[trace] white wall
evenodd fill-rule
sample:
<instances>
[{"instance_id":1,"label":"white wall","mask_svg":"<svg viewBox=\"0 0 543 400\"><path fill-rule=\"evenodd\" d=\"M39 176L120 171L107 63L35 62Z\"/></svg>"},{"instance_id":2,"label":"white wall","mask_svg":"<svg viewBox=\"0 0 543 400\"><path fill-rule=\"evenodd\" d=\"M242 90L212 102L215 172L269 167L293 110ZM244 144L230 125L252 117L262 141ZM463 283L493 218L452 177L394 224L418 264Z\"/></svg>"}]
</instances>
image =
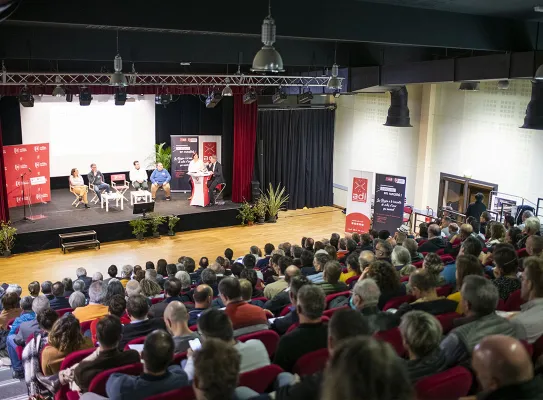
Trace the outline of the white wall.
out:
<instances>
[{"instance_id":1,"label":"white wall","mask_svg":"<svg viewBox=\"0 0 543 400\"><path fill-rule=\"evenodd\" d=\"M334 146L334 184L348 186L349 169L355 169L379 173L386 173L407 177L406 195L408 203L414 202L420 116L421 112L422 85L408 85L410 115L412 128L401 128L382 126L386 121L391 96L387 93L381 94L359 94L351 96L342 96L338 99L336 112ZM347 192L334 187L334 204L341 206L346 206Z\"/></svg>"},{"instance_id":2,"label":"white wall","mask_svg":"<svg viewBox=\"0 0 543 400\"><path fill-rule=\"evenodd\" d=\"M480 91L476 92L458 91L458 83L436 85L435 107L432 152L427 203L433 207L437 206L440 171L462 176L467 172L475 179L499 184L499 191L525 197L535 203L538 197L543 197L543 180L540 175L543 170L543 132L518 128L523 124L526 108L531 96L531 84L529 80L512 80L508 90L498 90L496 82L481 82Z\"/></svg>"},{"instance_id":3,"label":"white wall","mask_svg":"<svg viewBox=\"0 0 543 400\"><path fill-rule=\"evenodd\" d=\"M23 144L50 143L50 176L68 176L72 167L79 168L81 174L87 174L91 163L96 163L99 170L106 172L129 171L132 167L133 160L138 160L145 166L145 159L154 152L155 134L155 107L153 94L132 102L128 102L123 106L115 106L113 96L103 95L94 95L91 105L82 108L76 98L72 103L68 103L62 98L56 98L49 96L37 97L33 108L21 107L21 119Z\"/></svg>"}]
</instances>

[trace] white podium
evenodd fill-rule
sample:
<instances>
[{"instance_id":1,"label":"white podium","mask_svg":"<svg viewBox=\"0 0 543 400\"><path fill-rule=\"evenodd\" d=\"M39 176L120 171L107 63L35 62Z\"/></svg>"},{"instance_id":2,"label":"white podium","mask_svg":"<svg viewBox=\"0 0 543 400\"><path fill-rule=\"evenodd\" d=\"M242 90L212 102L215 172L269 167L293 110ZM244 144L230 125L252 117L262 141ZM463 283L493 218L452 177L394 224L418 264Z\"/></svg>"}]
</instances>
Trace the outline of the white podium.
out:
<instances>
[{"instance_id":1,"label":"white podium","mask_svg":"<svg viewBox=\"0 0 543 400\"><path fill-rule=\"evenodd\" d=\"M191 176L192 184L192 199L190 205L193 206L200 206L204 207L208 205L210 201L209 198L209 194L207 184L208 180L214 175L210 172L187 172Z\"/></svg>"}]
</instances>

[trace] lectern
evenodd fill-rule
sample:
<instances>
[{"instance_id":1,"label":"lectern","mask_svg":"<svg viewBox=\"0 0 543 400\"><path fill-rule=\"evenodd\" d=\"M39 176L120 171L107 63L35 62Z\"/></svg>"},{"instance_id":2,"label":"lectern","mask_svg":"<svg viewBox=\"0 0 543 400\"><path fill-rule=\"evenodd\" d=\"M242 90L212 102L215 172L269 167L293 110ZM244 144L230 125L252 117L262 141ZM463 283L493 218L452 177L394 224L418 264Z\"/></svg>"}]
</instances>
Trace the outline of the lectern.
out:
<instances>
[{"instance_id":1,"label":"lectern","mask_svg":"<svg viewBox=\"0 0 543 400\"><path fill-rule=\"evenodd\" d=\"M200 206L204 207L208 205L210 201L209 198L209 194L207 184L208 180L214 175L210 172L187 172L191 177L193 185L192 186L192 199L190 205L193 206Z\"/></svg>"}]
</instances>

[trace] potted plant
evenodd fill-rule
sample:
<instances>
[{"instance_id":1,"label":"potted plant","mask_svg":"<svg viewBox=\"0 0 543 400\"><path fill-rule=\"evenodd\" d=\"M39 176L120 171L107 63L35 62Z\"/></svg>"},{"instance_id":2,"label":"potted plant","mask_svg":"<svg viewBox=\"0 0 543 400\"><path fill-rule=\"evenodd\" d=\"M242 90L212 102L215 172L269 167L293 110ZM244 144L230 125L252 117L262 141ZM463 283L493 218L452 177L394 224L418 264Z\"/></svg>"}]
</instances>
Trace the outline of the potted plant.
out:
<instances>
[{"instance_id":1,"label":"potted plant","mask_svg":"<svg viewBox=\"0 0 543 400\"><path fill-rule=\"evenodd\" d=\"M159 214L151 214L150 217L149 222L151 226L153 237L156 238L160 237L159 228L159 226L166 222L166 217L158 215Z\"/></svg>"},{"instance_id":2,"label":"potted plant","mask_svg":"<svg viewBox=\"0 0 543 400\"><path fill-rule=\"evenodd\" d=\"M175 231L174 229L177 223L180 219L180 218L174 215L173 215L168 218L168 229L169 227L168 235L171 236L175 236Z\"/></svg>"},{"instance_id":3,"label":"potted plant","mask_svg":"<svg viewBox=\"0 0 543 400\"><path fill-rule=\"evenodd\" d=\"M139 240L143 240L148 228L148 220L144 218L140 218L132 220L129 223L132 228L133 228L132 232L136 237Z\"/></svg>"},{"instance_id":4,"label":"potted plant","mask_svg":"<svg viewBox=\"0 0 543 400\"><path fill-rule=\"evenodd\" d=\"M154 152L147 157L148 164L148 168L155 169L157 163L162 163L165 170L170 170L171 160L171 147L165 147L166 143L162 143L160 144L155 144L155 148Z\"/></svg>"},{"instance_id":5,"label":"potted plant","mask_svg":"<svg viewBox=\"0 0 543 400\"><path fill-rule=\"evenodd\" d=\"M267 204L265 200L262 196L260 196L253 206L253 209L255 213L257 224L262 224L265 222L265 218L267 210Z\"/></svg>"},{"instance_id":6,"label":"potted plant","mask_svg":"<svg viewBox=\"0 0 543 400\"><path fill-rule=\"evenodd\" d=\"M275 190L270 182L268 190L266 194L262 193L262 198L263 196L267 205L268 217L268 222L276 223L278 212L283 205L288 201L289 195L285 193L285 187L281 187L280 182L278 186Z\"/></svg>"},{"instance_id":7,"label":"potted plant","mask_svg":"<svg viewBox=\"0 0 543 400\"><path fill-rule=\"evenodd\" d=\"M5 257L11 256L11 249L13 248L15 241L15 237L17 229L11 226L11 221L5 222L2 221L0 224L0 253Z\"/></svg>"},{"instance_id":8,"label":"potted plant","mask_svg":"<svg viewBox=\"0 0 543 400\"><path fill-rule=\"evenodd\" d=\"M249 203L245 201L242 204L238 211L238 215L237 218L242 220L241 221L242 226L243 225L247 222L248 225L253 225L253 223L255 219L255 212L253 208Z\"/></svg>"}]
</instances>

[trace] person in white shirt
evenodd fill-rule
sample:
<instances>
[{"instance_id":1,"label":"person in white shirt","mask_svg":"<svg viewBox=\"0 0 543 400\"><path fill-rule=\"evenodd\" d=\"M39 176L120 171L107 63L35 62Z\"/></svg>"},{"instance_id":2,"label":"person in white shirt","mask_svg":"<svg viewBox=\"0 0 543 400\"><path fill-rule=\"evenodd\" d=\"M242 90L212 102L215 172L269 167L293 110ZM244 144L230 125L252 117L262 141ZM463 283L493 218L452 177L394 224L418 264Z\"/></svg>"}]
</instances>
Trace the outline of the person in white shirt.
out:
<instances>
[{"instance_id":1,"label":"person in white shirt","mask_svg":"<svg viewBox=\"0 0 543 400\"><path fill-rule=\"evenodd\" d=\"M199 159L199 156L197 152L195 152L192 157L192 161L189 163L188 170L189 173L198 172L206 172L208 168L204 165L203 161ZM190 183L192 187L193 186L192 179L190 179ZM189 200L193 199L191 195L188 199Z\"/></svg>"},{"instance_id":2,"label":"person in white shirt","mask_svg":"<svg viewBox=\"0 0 543 400\"><path fill-rule=\"evenodd\" d=\"M139 161L133 161L134 169L130 170L129 178L135 190L148 190L148 184L147 179L148 179L146 170L141 168Z\"/></svg>"},{"instance_id":3,"label":"person in white shirt","mask_svg":"<svg viewBox=\"0 0 543 400\"><path fill-rule=\"evenodd\" d=\"M88 204L87 196L88 188L84 183L84 181L77 168L72 168L71 173L69 180L70 187L72 192L79 196L79 200L83 202L85 208L90 208Z\"/></svg>"}]
</instances>

